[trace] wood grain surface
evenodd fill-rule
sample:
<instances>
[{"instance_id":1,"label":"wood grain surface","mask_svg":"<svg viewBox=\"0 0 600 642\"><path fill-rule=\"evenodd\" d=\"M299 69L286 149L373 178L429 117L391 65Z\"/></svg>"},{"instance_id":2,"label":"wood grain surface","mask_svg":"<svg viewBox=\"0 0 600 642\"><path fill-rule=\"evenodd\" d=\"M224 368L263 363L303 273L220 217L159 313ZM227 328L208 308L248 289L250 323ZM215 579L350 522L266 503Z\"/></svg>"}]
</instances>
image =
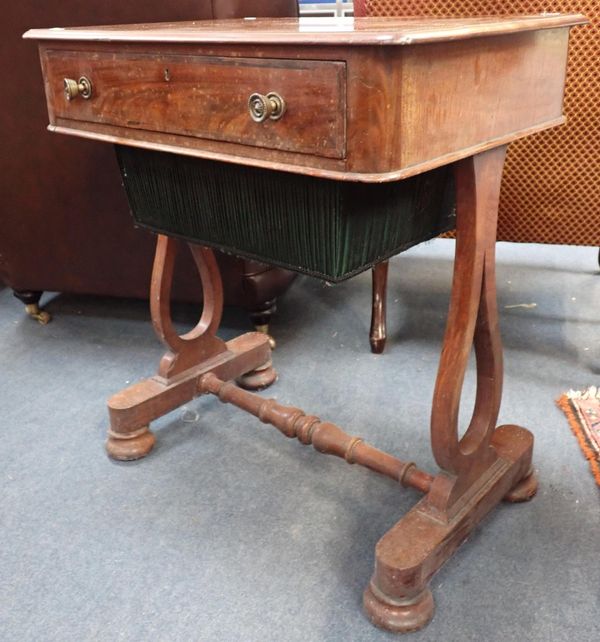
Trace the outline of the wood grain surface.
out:
<instances>
[{"instance_id":1,"label":"wood grain surface","mask_svg":"<svg viewBox=\"0 0 600 642\"><path fill-rule=\"evenodd\" d=\"M50 103L56 117L87 122L222 141L336 158L345 157L345 66L343 62L325 61L195 56L163 53L159 55L100 51L85 52L48 50L44 54ZM255 92L266 94L274 90L286 100L286 112L279 121L253 122L248 109L248 98ZM93 80L92 99L65 100L62 87L64 78L78 78L83 75Z\"/></svg>"},{"instance_id":2,"label":"wood grain surface","mask_svg":"<svg viewBox=\"0 0 600 642\"><path fill-rule=\"evenodd\" d=\"M580 14L545 13L531 16L462 18L461 19L387 18L366 17L362 18L305 18L251 19L215 21L202 21L70 28L34 29L27 32L25 38L52 40L75 40L121 42L225 43L282 44L402 45L463 39L535 30L586 23L586 18Z\"/></svg>"},{"instance_id":3,"label":"wood grain surface","mask_svg":"<svg viewBox=\"0 0 600 642\"><path fill-rule=\"evenodd\" d=\"M359 19L355 21L240 20L31 31L25 37L39 38L51 130L98 140L339 180L367 182L386 182L404 179L563 123L562 104L570 27L586 20L578 15L545 14L536 16L458 20L420 19ZM287 111L280 120L255 123L248 113L247 101L252 92L263 94L275 91L286 101ZM91 99L67 101L63 94L63 78L77 79L87 75L95 88Z\"/></svg>"},{"instance_id":4,"label":"wood grain surface","mask_svg":"<svg viewBox=\"0 0 600 642\"><path fill-rule=\"evenodd\" d=\"M178 337L170 319L169 298L176 242L161 236L157 247L152 291L154 328L169 347L156 377L138 383L110 398L109 454L118 459L136 459L148 453L155 442L147 424L200 393L210 392L325 453L336 455L407 483L410 470L420 476L410 484L428 494L382 538L376 548L374 574L364 593L364 607L371 622L392 632L410 632L427 625L435 609L429 581L482 520L501 500L526 501L536 492L537 482L532 467L533 434L517 425L496 426L501 401L503 373L495 285L495 243L498 203L506 146L514 139L561 123L569 27L586 21L581 15L542 14L537 16L456 20L415 19L238 21L30 31L26 37L39 39L52 129L101 140L346 181L394 181L454 162L457 214L457 247L450 307L432 405L431 445L440 473L432 476L305 412L241 392L225 381L236 379L247 387L261 388L275 381L267 336L251 332L225 344L215 335L222 306L222 287L211 250L191 247L206 294L206 308L195 330ZM249 91L274 91L279 81L291 98L289 118L262 130L251 129L239 114ZM186 192L180 185L204 185L181 158L181 181L169 170L139 190L156 202L157 222L166 213L176 226L165 231L173 235L185 234L185 217L171 214L165 197L180 199ZM307 227L293 207L275 207L300 226L285 249L288 256L306 240L335 237L335 225ZM471 350L476 356L476 399L467 429L459 430L459 409ZM88 73L97 93L87 102L64 105L61 75L75 78ZM248 250L254 232L260 257L275 226L258 210L240 239L239 248ZM387 187L345 184L346 201L356 205L361 224L373 214L372 187L383 193ZM231 223L232 180L209 182L227 206L215 209L209 228ZM258 191L254 173L238 201L265 209L271 201ZM148 157L137 169L130 163L142 154L129 152L122 172L152 179ZM266 171L269 190L272 183L294 200L300 199L286 187L285 178ZM209 218L207 206L197 216L188 202L182 204L192 231L199 217ZM375 234L356 234L349 232L362 249ZM298 182L310 182L310 197L321 181L294 176ZM386 198L397 220L408 216ZM204 228L194 241L211 242ZM315 215L314 198L304 210ZM375 242L375 252L382 249L384 235ZM384 340L385 329L380 326L377 339Z\"/></svg>"}]
</instances>

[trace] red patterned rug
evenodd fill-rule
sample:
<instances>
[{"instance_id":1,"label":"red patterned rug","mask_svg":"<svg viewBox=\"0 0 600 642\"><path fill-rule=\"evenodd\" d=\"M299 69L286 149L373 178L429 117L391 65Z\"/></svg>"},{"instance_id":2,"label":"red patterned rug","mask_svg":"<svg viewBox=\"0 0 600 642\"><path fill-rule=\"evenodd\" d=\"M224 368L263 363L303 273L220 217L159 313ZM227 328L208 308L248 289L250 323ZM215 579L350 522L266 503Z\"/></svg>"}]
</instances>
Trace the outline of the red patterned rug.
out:
<instances>
[{"instance_id":1,"label":"red patterned rug","mask_svg":"<svg viewBox=\"0 0 600 642\"><path fill-rule=\"evenodd\" d=\"M571 428L577 439L589 463L596 482L600 485L600 388L592 386L585 391L570 391L561 396L557 403L567 417Z\"/></svg>"}]
</instances>

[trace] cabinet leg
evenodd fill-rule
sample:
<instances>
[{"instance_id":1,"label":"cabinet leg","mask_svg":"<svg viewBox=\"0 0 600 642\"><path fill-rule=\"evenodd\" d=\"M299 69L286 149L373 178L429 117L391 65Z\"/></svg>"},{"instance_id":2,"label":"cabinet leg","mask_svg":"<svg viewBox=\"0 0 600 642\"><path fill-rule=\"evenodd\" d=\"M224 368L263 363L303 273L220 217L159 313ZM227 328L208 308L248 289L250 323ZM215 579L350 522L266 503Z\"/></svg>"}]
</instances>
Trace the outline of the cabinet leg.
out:
<instances>
[{"instance_id":1,"label":"cabinet leg","mask_svg":"<svg viewBox=\"0 0 600 642\"><path fill-rule=\"evenodd\" d=\"M431 590L427 587L413 597L402 599L391 599L381 595L375 584L371 583L365 591L363 598L364 607L372 624L378 627L396 633L407 633L416 631L427 625L433 616L435 608L433 596Z\"/></svg>"},{"instance_id":2,"label":"cabinet leg","mask_svg":"<svg viewBox=\"0 0 600 642\"><path fill-rule=\"evenodd\" d=\"M384 351L387 337L386 318L387 281L388 277L389 261L383 261L375 266L372 270L372 310L370 334L370 340L371 350L373 353L380 354Z\"/></svg>"},{"instance_id":3,"label":"cabinet leg","mask_svg":"<svg viewBox=\"0 0 600 642\"><path fill-rule=\"evenodd\" d=\"M538 481L537 474L531 468L527 474L504 496L504 501L512 503L521 503L531 500L537 492L538 488Z\"/></svg>"},{"instance_id":4,"label":"cabinet leg","mask_svg":"<svg viewBox=\"0 0 600 642\"><path fill-rule=\"evenodd\" d=\"M253 309L249 312L252 323L256 331L265 334L269 339L271 349L275 349L276 343L274 339L269 332L269 327L272 316L276 311L276 300L273 299L266 302L259 307Z\"/></svg>"}]
</instances>

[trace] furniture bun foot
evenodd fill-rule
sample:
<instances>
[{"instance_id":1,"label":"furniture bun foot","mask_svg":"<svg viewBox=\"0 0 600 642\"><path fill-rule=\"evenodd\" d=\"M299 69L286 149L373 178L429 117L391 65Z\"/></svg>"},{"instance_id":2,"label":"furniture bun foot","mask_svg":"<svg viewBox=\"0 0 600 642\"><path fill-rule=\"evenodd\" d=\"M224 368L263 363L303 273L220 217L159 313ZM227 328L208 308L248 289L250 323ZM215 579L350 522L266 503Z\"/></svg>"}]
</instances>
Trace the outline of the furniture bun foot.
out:
<instances>
[{"instance_id":1,"label":"furniture bun foot","mask_svg":"<svg viewBox=\"0 0 600 642\"><path fill-rule=\"evenodd\" d=\"M537 492L538 488L538 479L536 473L531 469L526 476L521 479L505 496L503 499L507 502L516 503L525 502L531 500Z\"/></svg>"},{"instance_id":2,"label":"furniture bun foot","mask_svg":"<svg viewBox=\"0 0 600 642\"><path fill-rule=\"evenodd\" d=\"M236 379L236 383L241 387L248 390L261 390L268 387L277 380L277 373L272 366L272 362L269 358L267 362L255 369L242 375Z\"/></svg>"},{"instance_id":3,"label":"furniture bun foot","mask_svg":"<svg viewBox=\"0 0 600 642\"><path fill-rule=\"evenodd\" d=\"M426 626L433 617L434 609L434 600L431 592L428 587L415 597L404 601L396 600L387 601L384 596L378 597L379 592L370 583L363 595L363 603L365 611L371 623L380 628L396 633L407 633L416 631Z\"/></svg>"},{"instance_id":4,"label":"furniture bun foot","mask_svg":"<svg viewBox=\"0 0 600 642\"><path fill-rule=\"evenodd\" d=\"M144 426L136 431L128 433L118 433L109 429L106 444L106 451L111 458L120 461L130 461L140 459L146 456L153 449L155 442L155 435L150 431L148 426Z\"/></svg>"}]
</instances>

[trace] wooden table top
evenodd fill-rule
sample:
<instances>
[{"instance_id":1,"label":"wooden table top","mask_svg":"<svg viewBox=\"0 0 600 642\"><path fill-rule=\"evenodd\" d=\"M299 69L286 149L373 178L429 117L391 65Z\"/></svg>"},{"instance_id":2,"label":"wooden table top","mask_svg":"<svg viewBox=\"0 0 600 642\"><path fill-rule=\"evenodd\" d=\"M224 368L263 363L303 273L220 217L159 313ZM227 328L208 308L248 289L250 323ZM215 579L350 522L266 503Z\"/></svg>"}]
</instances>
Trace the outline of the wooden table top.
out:
<instances>
[{"instance_id":1,"label":"wooden table top","mask_svg":"<svg viewBox=\"0 0 600 642\"><path fill-rule=\"evenodd\" d=\"M568 26L587 23L585 17L580 14L543 13L535 15L502 17L487 17L448 19L414 17L396 18L337 18L253 19L139 24L67 28L33 29L24 34L24 38L49 40L123 42L221 43L258 44L382 45L400 45L468 39L482 36L497 35Z\"/></svg>"},{"instance_id":2,"label":"wooden table top","mask_svg":"<svg viewBox=\"0 0 600 642\"><path fill-rule=\"evenodd\" d=\"M461 19L407 18L308 19L253 19L30 30L24 37L38 40L52 131L110 142L345 181L382 182L400 180L564 122L562 106L570 27L586 22L580 14L541 14L534 16L492 17ZM260 105L265 115L257 120L250 103ZM279 106L280 113L267 117L265 110Z\"/></svg>"}]
</instances>

